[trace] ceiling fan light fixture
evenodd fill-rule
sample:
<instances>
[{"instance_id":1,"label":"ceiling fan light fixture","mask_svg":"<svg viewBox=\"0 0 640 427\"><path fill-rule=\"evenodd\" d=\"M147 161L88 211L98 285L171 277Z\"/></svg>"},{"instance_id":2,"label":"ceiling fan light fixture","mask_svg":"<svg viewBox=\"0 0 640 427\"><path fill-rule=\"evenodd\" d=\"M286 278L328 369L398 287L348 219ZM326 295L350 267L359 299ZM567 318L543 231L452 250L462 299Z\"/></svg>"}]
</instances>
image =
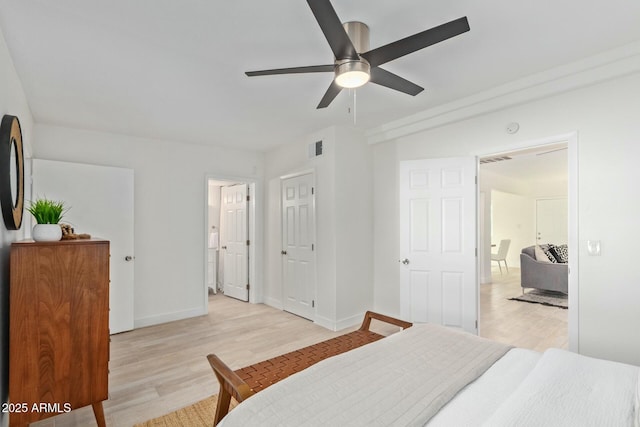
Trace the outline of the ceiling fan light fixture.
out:
<instances>
[{"instance_id":1,"label":"ceiling fan light fixture","mask_svg":"<svg viewBox=\"0 0 640 427\"><path fill-rule=\"evenodd\" d=\"M350 61L341 63L336 66L335 73L335 80L336 84L344 88L355 88L360 87L367 83L370 79L370 65L364 59L359 61Z\"/></svg>"}]
</instances>

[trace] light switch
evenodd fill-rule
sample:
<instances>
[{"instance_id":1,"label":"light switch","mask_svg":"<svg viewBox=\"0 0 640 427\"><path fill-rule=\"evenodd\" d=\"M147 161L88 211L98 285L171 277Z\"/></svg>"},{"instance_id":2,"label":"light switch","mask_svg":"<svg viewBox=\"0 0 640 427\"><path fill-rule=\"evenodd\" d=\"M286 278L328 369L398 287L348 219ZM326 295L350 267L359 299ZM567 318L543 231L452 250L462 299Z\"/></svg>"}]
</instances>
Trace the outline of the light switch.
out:
<instances>
[{"instance_id":1,"label":"light switch","mask_svg":"<svg viewBox=\"0 0 640 427\"><path fill-rule=\"evenodd\" d=\"M587 240L587 251L590 256L600 256L601 254L601 244L600 240Z\"/></svg>"}]
</instances>

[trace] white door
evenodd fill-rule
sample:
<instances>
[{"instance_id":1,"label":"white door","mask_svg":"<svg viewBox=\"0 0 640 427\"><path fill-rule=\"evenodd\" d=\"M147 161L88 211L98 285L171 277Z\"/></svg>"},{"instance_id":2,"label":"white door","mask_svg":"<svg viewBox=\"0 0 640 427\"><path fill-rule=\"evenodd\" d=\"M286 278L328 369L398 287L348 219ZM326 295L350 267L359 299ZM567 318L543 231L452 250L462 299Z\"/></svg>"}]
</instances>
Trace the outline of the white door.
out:
<instances>
[{"instance_id":1,"label":"white door","mask_svg":"<svg viewBox=\"0 0 640 427\"><path fill-rule=\"evenodd\" d=\"M103 238L110 241L110 330L112 334L133 329L134 321L134 174L132 169L32 159L32 198L43 197L63 201L70 208L62 221L73 226L76 233L87 233L94 237Z\"/></svg>"},{"instance_id":2,"label":"white door","mask_svg":"<svg viewBox=\"0 0 640 427\"><path fill-rule=\"evenodd\" d=\"M223 282L224 294L248 302L248 288L249 284L248 277L248 224L247 197L248 193L246 184L240 184L221 188L222 209L221 224L221 254L223 261Z\"/></svg>"},{"instance_id":3,"label":"white door","mask_svg":"<svg viewBox=\"0 0 640 427\"><path fill-rule=\"evenodd\" d=\"M284 304L285 310L300 316L313 320L314 316L315 270L314 244L315 230L315 213L313 183L313 174L306 174L282 180L281 185L282 217L282 240Z\"/></svg>"},{"instance_id":4,"label":"white door","mask_svg":"<svg viewBox=\"0 0 640 427\"><path fill-rule=\"evenodd\" d=\"M459 158L431 159L400 162L400 276L401 282L400 291L401 313L402 318L416 322L429 322L462 329L477 334L477 267L476 246L477 236L476 201L477 195L476 182L477 160L472 157Z\"/></svg>"},{"instance_id":5,"label":"white door","mask_svg":"<svg viewBox=\"0 0 640 427\"><path fill-rule=\"evenodd\" d=\"M568 238L568 206L566 197L557 199L538 199L536 202L536 232L537 244L545 244L550 243L558 245L561 244L567 244Z\"/></svg>"}]
</instances>

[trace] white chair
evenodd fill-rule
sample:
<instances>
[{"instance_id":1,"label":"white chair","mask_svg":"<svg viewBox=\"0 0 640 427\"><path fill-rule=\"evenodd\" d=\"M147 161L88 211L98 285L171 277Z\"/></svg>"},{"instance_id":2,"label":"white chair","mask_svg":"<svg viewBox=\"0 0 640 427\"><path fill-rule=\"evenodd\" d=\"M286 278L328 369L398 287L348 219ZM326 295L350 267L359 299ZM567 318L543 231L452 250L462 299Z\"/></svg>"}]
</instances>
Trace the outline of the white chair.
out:
<instances>
[{"instance_id":1,"label":"white chair","mask_svg":"<svg viewBox=\"0 0 640 427\"><path fill-rule=\"evenodd\" d=\"M493 252L491 255L491 261L497 261L499 266L501 275L502 275L501 261L504 262L507 273L509 272L506 260L506 256L510 245L510 238L501 240L498 248L498 252L494 254Z\"/></svg>"}]
</instances>

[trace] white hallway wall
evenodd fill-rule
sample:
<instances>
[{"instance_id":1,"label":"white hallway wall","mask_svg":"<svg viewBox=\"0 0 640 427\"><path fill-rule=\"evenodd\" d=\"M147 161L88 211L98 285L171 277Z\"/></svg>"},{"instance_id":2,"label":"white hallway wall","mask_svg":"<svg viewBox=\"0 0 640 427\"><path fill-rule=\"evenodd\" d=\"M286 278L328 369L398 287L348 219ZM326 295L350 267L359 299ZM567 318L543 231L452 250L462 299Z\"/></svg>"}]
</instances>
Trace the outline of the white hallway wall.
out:
<instances>
[{"instance_id":1,"label":"white hallway wall","mask_svg":"<svg viewBox=\"0 0 640 427\"><path fill-rule=\"evenodd\" d=\"M218 148L171 141L164 141L38 124L35 128L34 157L71 162L132 168L134 172L134 225L135 229L134 324L138 327L204 314L208 308L204 305L204 265L206 184L206 175L255 177L259 182L262 175L263 157L261 153L223 148ZM259 216L257 227L257 248L262 248L262 224ZM262 256L257 256L257 271L262 272ZM261 207L261 196L256 201Z\"/></svg>"},{"instance_id":2,"label":"white hallway wall","mask_svg":"<svg viewBox=\"0 0 640 427\"><path fill-rule=\"evenodd\" d=\"M34 121L18 76L6 46L4 38L0 31L0 118L6 114L17 116L20 121L23 140L23 147L25 158L31 157L33 134L33 125ZM8 401L8 335L9 265L9 258L10 246L12 242L23 239L25 235L25 228L29 223L28 214L25 210L23 224L20 230L10 231L6 229L3 222L0 226L0 397L2 404ZM0 427L8 426L8 417L4 411L0 411ZM25 200L30 200L31 196L29 184L25 183Z\"/></svg>"},{"instance_id":3,"label":"white hallway wall","mask_svg":"<svg viewBox=\"0 0 640 427\"><path fill-rule=\"evenodd\" d=\"M316 264L317 275L316 298L316 322L329 329L338 330L360 322L364 312L373 306L372 271L373 243L371 166L372 168L371 147L367 145L362 133L354 128L332 127L307 136L299 141L284 145L267 153L265 159L265 180L267 188L266 249L265 259L266 271L265 302L275 307L282 308L282 298L280 177L288 174L314 170L316 182ZM308 144L323 140L323 155L308 159Z\"/></svg>"},{"instance_id":4,"label":"white hallway wall","mask_svg":"<svg viewBox=\"0 0 640 427\"><path fill-rule=\"evenodd\" d=\"M398 200L397 183L398 161L408 159L446 157L484 153L511 145L578 131L579 178L579 246L576 250L579 264L579 350L583 354L640 364L640 338L632 332L634 325L640 324L640 313L635 302L640 301L640 266L634 260L636 243L640 238L640 230L637 226L637 214L640 209L640 198L636 197L637 185L640 180L640 128L637 117L640 110L640 74L636 73L627 76L474 117L379 144L374 147L374 209L375 213L374 292L376 310L399 314L398 234L399 226L397 208L392 201ZM585 245L588 239L601 240L603 251L600 257L588 256ZM520 132L514 135L505 133L505 125L514 121L520 122Z\"/></svg>"}]
</instances>

